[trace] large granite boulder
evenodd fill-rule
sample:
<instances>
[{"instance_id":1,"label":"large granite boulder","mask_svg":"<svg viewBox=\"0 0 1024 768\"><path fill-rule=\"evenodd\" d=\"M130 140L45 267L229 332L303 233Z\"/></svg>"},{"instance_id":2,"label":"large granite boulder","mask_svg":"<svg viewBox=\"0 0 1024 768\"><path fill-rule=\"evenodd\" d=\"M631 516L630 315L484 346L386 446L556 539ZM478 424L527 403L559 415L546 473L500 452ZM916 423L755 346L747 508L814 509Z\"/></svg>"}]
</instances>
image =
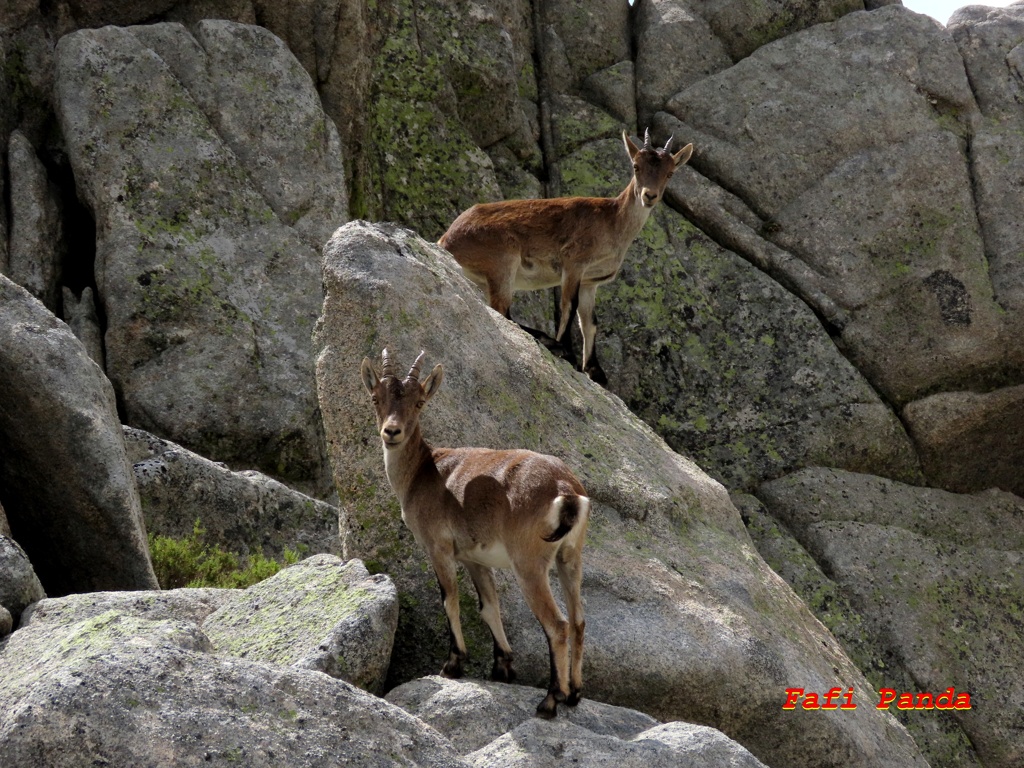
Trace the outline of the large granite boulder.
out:
<instances>
[{"instance_id":1,"label":"large granite boulder","mask_svg":"<svg viewBox=\"0 0 1024 768\"><path fill-rule=\"evenodd\" d=\"M0 604L5 610L12 623L18 621L24 609L45 597L45 592L24 550L9 536L0 531ZM6 631L0 631L0 636L6 635L13 627L6 626Z\"/></svg>"},{"instance_id":2,"label":"large granite boulder","mask_svg":"<svg viewBox=\"0 0 1024 768\"><path fill-rule=\"evenodd\" d=\"M204 543L243 555L258 553L267 557L282 558L288 549L303 554L341 553L341 544L338 532L338 511L336 507L301 493L257 471L250 470L237 472L142 430L123 427L125 444L133 469L148 533L184 540L192 534L197 520L204 531Z\"/></svg>"},{"instance_id":3,"label":"large granite boulder","mask_svg":"<svg viewBox=\"0 0 1024 768\"><path fill-rule=\"evenodd\" d=\"M782 522L839 586L898 664L908 671L916 690L940 693L951 687L970 694L971 709L950 711L984 766L1016 766L1024 753L1019 717L1024 701L1024 682L1018 672L1024 662L1024 647L1019 630L1020 605L1024 604L1024 580L1020 567L1024 550L1024 498L997 491L963 495L905 485L884 479L828 469L810 468L762 486L756 493L773 516Z\"/></svg>"},{"instance_id":4,"label":"large granite boulder","mask_svg":"<svg viewBox=\"0 0 1024 768\"><path fill-rule=\"evenodd\" d=\"M344 562L334 556L325 554L310 557L235 595L203 621L202 629L220 653L281 666L320 671L372 692L379 690L385 678L398 619L398 600L394 584L383 573L371 577L362 562L355 560Z\"/></svg>"},{"instance_id":5,"label":"large granite boulder","mask_svg":"<svg viewBox=\"0 0 1024 768\"><path fill-rule=\"evenodd\" d=\"M411 766L464 766L448 742L435 731L399 709L344 682L319 673L215 655L209 641L194 622L170 619L142 618L111 609L94 617L67 622L39 621L19 630L0 645L0 699L6 703L0 714L0 761L5 765L79 766L83 764L191 766L213 763L234 763L257 767L286 765L307 768L346 765L384 768L398 763Z\"/></svg>"},{"instance_id":6,"label":"large granite boulder","mask_svg":"<svg viewBox=\"0 0 1024 768\"><path fill-rule=\"evenodd\" d=\"M896 5L868 13L851 13L831 23L820 24L762 47L730 69L700 81L670 98L658 128L693 140L699 148L693 166L747 202L764 221L763 234L822 276L825 293L848 313L847 322L834 330L845 353L887 401L900 405L940 389L989 386L1009 369L1020 371L1024 361L994 296L974 201L965 140L978 111L956 46L940 25Z\"/></svg>"},{"instance_id":7,"label":"large granite boulder","mask_svg":"<svg viewBox=\"0 0 1024 768\"><path fill-rule=\"evenodd\" d=\"M0 401L0 489L13 538L23 547L47 593L54 596L83 590L152 589L158 585L149 559L140 502L121 432L113 387L66 325L20 287L0 275L0 389L5 393Z\"/></svg>"},{"instance_id":8,"label":"large granite boulder","mask_svg":"<svg viewBox=\"0 0 1024 768\"><path fill-rule=\"evenodd\" d=\"M643 710L663 719L683 719L715 725L767 763L795 765L870 764L883 760L921 764L911 740L892 720L874 711L865 681L827 633L755 553L725 490L688 460L674 453L615 398L552 358L522 331L490 311L447 253L400 228L355 222L340 229L325 248L325 306L316 334L318 386L345 526L346 557L363 557L371 570L386 570L395 580L403 608L389 678L396 683L436 671L444 655L447 632L426 558L402 524L397 503L386 479L371 405L358 377L359 360L388 346L400 360L426 349L428 362L446 365L445 383L424 414L425 434L435 444L530 448L560 456L577 472L594 503L582 586L588 611L584 695ZM548 655L536 623L507 577L500 579L508 632L523 683L542 683L548 674ZM785 688L798 681L808 686L854 685L864 705L838 718L821 712L794 719L781 709ZM491 645L465 596L472 674L484 676Z\"/></svg>"},{"instance_id":9,"label":"large granite boulder","mask_svg":"<svg viewBox=\"0 0 1024 768\"><path fill-rule=\"evenodd\" d=\"M336 131L322 110L309 78L280 41L264 29L211 20L197 25L194 35L178 24L84 30L63 37L57 47L56 82L57 110L80 194L96 220L96 284L106 320L106 369L121 395L128 423L174 440L213 459L262 469L317 493L328 487L312 375L312 353L308 336L320 302L316 245L345 218L345 183Z\"/></svg>"},{"instance_id":10,"label":"large granite boulder","mask_svg":"<svg viewBox=\"0 0 1024 768\"><path fill-rule=\"evenodd\" d=\"M729 487L752 490L762 481L810 464L825 464L912 481L920 478L914 448L898 418L851 363L840 353L817 317L801 299L666 206L657 208L628 252L617 280L598 289L599 326L596 346L609 374L609 387L676 449L692 457L703 469ZM561 161L568 192L584 195L616 195L628 181L629 163L619 138L591 141ZM694 182L684 166L672 182L669 197L701 198L692 205L713 205L713 190ZM519 319L518 299L512 313Z\"/></svg>"},{"instance_id":11,"label":"large granite boulder","mask_svg":"<svg viewBox=\"0 0 1024 768\"><path fill-rule=\"evenodd\" d=\"M540 721L533 715L537 690L515 685L450 680L433 676L409 682L390 691L386 698L440 731L467 761L482 768L493 766L559 766L571 761L583 765L632 767L698 765L710 768L760 768L764 765L741 746L713 728L681 722L662 724L639 712L587 700L554 721Z\"/></svg>"}]
</instances>

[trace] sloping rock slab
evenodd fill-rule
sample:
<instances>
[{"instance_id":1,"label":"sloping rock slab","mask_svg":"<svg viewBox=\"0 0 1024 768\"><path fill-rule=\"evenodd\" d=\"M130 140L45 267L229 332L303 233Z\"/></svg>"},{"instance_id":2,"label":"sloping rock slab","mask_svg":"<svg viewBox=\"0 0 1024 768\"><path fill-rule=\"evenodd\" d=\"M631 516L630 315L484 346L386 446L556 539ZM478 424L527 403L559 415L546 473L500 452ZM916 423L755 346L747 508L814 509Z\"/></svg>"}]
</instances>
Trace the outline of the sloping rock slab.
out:
<instances>
[{"instance_id":1,"label":"sloping rock slab","mask_svg":"<svg viewBox=\"0 0 1024 768\"><path fill-rule=\"evenodd\" d=\"M59 595L74 591L113 589L153 589L158 587L149 559L139 497L125 449L112 386L70 329L23 289L0 275L0 464L0 483L3 487L5 512L14 538L23 547L48 594Z\"/></svg>"},{"instance_id":2,"label":"sloping rock slab","mask_svg":"<svg viewBox=\"0 0 1024 768\"><path fill-rule=\"evenodd\" d=\"M91 592L44 599L31 606L25 613L23 619L23 626L43 624L68 625L87 620L112 611L120 615L153 621L175 621L200 625L205 618L232 597L238 591L227 589L203 588L187 588L171 590L124 592Z\"/></svg>"},{"instance_id":3,"label":"sloping rock slab","mask_svg":"<svg viewBox=\"0 0 1024 768\"><path fill-rule=\"evenodd\" d=\"M346 556L358 556L394 577L403 606L390 673L393 684L436 672L447 649L445 623L425 556L401 522L398 505L386 478L369 397L359 381L359 361L388 345L401 364L426 349L428 364L445 363L445 382L423 414L424 433L434 444L530 448L561 457L578 473L594 504L584 561L583 593L587 612L584 695L645 711L656 717L714 724L764 761L790 765L867 765L890 759L908 765L921 764L915 748L903 728L866 705L839 717L805 712L793 718L781 709L787 685L852 685L864 692L868 684L807 609L757 555L725 490L688 460L674 453L615 397L551 357L526 334L485 307L480 292L465 279L449 253L397 227L353 222L337 231L325 248L325 307L316 331L318 388L344 520ZM506 625L522 683L545 683L550 660L539 628L517 589L502 579ZM492 646L467 594L464 611L473 676L485 677Z\"/></svg>"},{"instance_id":4,"label":"sloping rock slab","mask_svg":"<svg viewBox=\"0 0 1024 768\"><path fill-rule=\"evenodd\" d=\"M454 680L438 676L430 676L408 682L389 691L385 698L432 726L449 738L461 755L481 748L523 723L535 718L536 706L543 693L538 689L526 686L471 680ZM585 729L593 734L627 740L659 724L655 719L638 711L585 699L577 706L561 710L559 716L568 722Z\"/></svg>"},{"instance_id":5,"label":"sloping rock slab","mask_svg":"<svg viewBox=\"0 0 1024 768\"><path fill-rule=\"evenodd\" d=\"M338 534L338 511L336 507L305 495L257 471L233 472L220 463L211 461L180 446L138 429L124 427L125 442L133 467L148 532L180 539L189 537L197 518L206 532L206 540L232 552L247 554L257 552L269 557L281 557L287 548L305 553L341 553L341 543Z\"/></svg>"},{"instance_id":6,"label":"sloping rock slab","mask_svg":"<svg viewBox=\"0 0 1024 768\"><path fill-rule=\"evenodd\" d=\"M320 671L371 691L379 689L386 674L398 619L398 601L395 586L387 576L369 574L361 561L344 562L335 556L324 554L308 558L241 592L207 618L201 625L220 653L273 664Z\"/></svg>"},{"instance_id":7,"label":"sloping rock slab","mask_svg":"<svg viewBox=\"0 0 1024 768\"><path fill-rule=\"evenodd\" d=\"M108 373L122 395L126 423L169 438L212 459L263 470L318 492L329 486L316 405L309 334L321 302L316 248L344 218L344 181L334 126L323 112L310 79L280 41L264 29L222 21L200 22L194 35L178 24L80 30L62 37L56 48L56 109L80 196L97 221L95 282L107 322L106 357Z\"/></svg>"},{"instance_id":8,"label":"sloping rock slab","mask_svg":"<svg viewBox=\"0 0 1024 768\"><path fill-rule=\"evenodd\" d=\"M567 722L544 722L533 718L489 745L466 756L467 762L480 768L557 768L567 763L606 768L764 768L764 764L741 746L713 728L678 722L658 726L628 741L597 735L583 728Z\"/></svg>"},{"instance_id":9,"label":"sloping rock slab","mask_svg":"<svg viewBox=\"0 0 1024 768\"><path fill-rule=\"evenodd\" d=\"M967 496L908 486L879 478L814 467L761 486L758 495L773 515L782 521L849 596L853 605L869 622L871 633L881 638L911 674L922 692L942 693L951 687L971 695L971 710L951 710L985 766L1018 766L1024 756L1024 733L1019 724L1024 704L1024 642L1019 627L1024 595L1024 498L994 491Z\"/></svg>"},{"instance_id":10,"label":"sloping rock slab","mask_svg":"<svg viewBox=\"0 0 1024 768\"><path fill-rule=\"evenodd\" d=\"M0 606L4 607L16 622L25 607L45 597L45 592L24 551L14 540L0 533Z\"/></svg>"},{"instance_id":11,"label":"sloping rock slab","mask_svg":"<svg viewBox=\"0 0 1024 768\"><path fill-rule=\"evenodd\" d=\"M213 655L209 642L195 625L171 621L150 621L110 612L69 625L40 624L18 631L0 645L0 756L0 764L12 766L44 765L59 768L90 765L179 767L235 764L258 767L332 768L339 765L390 768L396 764L436 768L465 766L444 738L403 711L340 680L312 672Z\"/></svg>"}]
</instances>

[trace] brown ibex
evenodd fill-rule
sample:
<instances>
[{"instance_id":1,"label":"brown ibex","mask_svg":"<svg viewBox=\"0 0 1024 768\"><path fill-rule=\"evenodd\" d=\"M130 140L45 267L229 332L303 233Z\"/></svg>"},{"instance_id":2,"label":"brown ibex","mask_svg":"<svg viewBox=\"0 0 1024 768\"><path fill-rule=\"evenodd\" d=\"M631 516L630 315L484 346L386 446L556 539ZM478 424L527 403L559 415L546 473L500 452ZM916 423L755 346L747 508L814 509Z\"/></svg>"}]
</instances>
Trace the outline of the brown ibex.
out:
<instances>
[{"instance_id":1,"label":"brown ibex","mask_svg":"<svg viewBox=\"0 0 1024 768\"><path fill-rule=\"evenodd\" d=\"M692 143L671 154L671 137L663 148L652 147L648 130L642 147L638 147L624 131L622 137L634 171L628 186L615 198L575 197L513 200L475 205L458 216L438 242L452 254L469 279L485 291L491 308L509 318L514 291L561 287L559 322L552 349L572 361L571 334L566 333L571 316L577 313L583 340L580 368L601 385L608 382L594 351L595 326L594 311L597 286L615 279L629 247L662 195L671 175L692 156ZM543 338L545 334L523 327L536 337Z\"/></svg>"},{"instance_id":2,"label":"brown ibex","mask_svg":"<svg viewBox=\"0 0 1024 768\"><path fill-rule=\"evenodd\" d=\"M422 408L438 390L444 374L439 363L421 384L419 379L422 351L404 380L399 378L387 349L382 352L382 370L379 376L368 358L361 363L362 382L371 395L383 448L386 474L402 508L402 519L428 555L438 581L450 631L450 653L440 674L460 678L467 653L461 629L456 568L462 562L479 594L481 615L493 635L494 647L493 679L508 682L514 679L511 650L502 625L498 595L491 568L511 568L529 606L542 625L549 644L551 678L548 693L536 710L539 716L554 718L558 701L574 706L581 698L584 621L581 597L582 551L591 505L581 484L560 459L524 450L495 450L480 448L431 448L422 437L419 421ZM552 595L548 572L555 562L570 619L566 621Z\"/></svg>"}]
</instances>

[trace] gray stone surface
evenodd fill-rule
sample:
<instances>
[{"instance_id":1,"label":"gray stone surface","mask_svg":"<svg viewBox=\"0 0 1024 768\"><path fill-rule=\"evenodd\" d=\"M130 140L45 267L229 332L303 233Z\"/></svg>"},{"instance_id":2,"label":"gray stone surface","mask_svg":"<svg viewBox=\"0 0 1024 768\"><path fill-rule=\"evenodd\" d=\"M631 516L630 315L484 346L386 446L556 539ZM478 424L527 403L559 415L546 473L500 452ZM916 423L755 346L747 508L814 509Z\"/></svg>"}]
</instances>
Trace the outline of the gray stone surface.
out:
<instances>
[{"instance_id":1,"label":"gray stone surface","mask_svg":"<svg viewBox=\"0 0 1024 768\"><path fill-rule=\"evenodd\" d=\"M13 537L25 550L48 595L60 595L75 591L155 588L157 584L149 559L140 502L122 436L112 386L68 328L21 288L0 275L0 389L5 393L0 404L0 476L4 506Z\"/></svg>"},{"instance_id":2,"label":"gray stone surface","mask_svg":"<svg viewBox=\"0 0 1024 768\"><path fill-rule=\"evenodd\" d=\"M282 570L273 576L240 592L205 619L201 626L219 653L277 665L320 671L372 692L379 691L386 675L398 619L398 598L393 582L384 574L370 576L362 562L355 560L345 562L334 556L325 554L314 556Z\"/></svg>"},{"instance_id":3,"label":"gray stone surface","mask_svg":"<svg viewBox=\"0 0 1024 768\"><path fill-rule=\"evenodd\" d=\"M341 544L338 531L338 511L336 507L298 492L259 472L253 471L237 472L142 430L124 426L125 443L133 468L148 532L177 539L189 538L197 520L205 531L204 542L232 552L245 555L255 553L280 559L288 549L302 554L341 553Z\"/></svg>"},{"instance_id":4,"label":"gray stone surface","mask_svg":"<svg viewBox=\"0 0 1024 768\"><path fill-rule=\"evenodd\" d=\"M951 712L984 766L1015 766L1024 752L1018 717L1024 702L1024 685L1018 672L1024 662L1024 648L1017 625L1024 592L1021 564L1024 559L1024 498L996 491L970 495L913 487L865 475L811 468L762 486L757 493L773 516L785 523L804 547L841 588L868 623L870 632L882 641L910 674L918 690L939 693L951 687L971 694L971 709Z\"/></svg>"},{"instance_id":5,"label":"gray stone surface","mask_svg":"<svg viewBox=\"0 0 1024 768\"><path fill-rule=\"evenodd\" d=\"M824 277L826 294L849 313L848 323L836 330L845 353L886 400L900 405L937 389L985 386L1012 367L1020 370L1020 355L1004 315L993 299L979 224L974 208L965 139L978 113L957 47L937 23L896 5L870 13L851 13L832 23L820 24L763 47L728 70L705 79L672 97L666 108L681 122L659 121L661 131L674 130L699 146L693 165L747 202L765 222L764 235Z\"/></svg>"},{"instance_id":6,"label":"gray stone surface","mask_svg":"<svg viewBox=\"0 0 1024 768\"><path fill-rule=\"evenodd\" d=\"M94 619L105 614L115 613L121 616L156 622L163 621L183 622L200 625L209 614L234 597L236 590L207 588L125 592L90 592L40 600L25 611L22 622L23 627L43 624L67 626Z\"/></svg>"},{"instance_id":7,"label":"gray stone surface","mask_svg":"<svg viewBox=\"0 0 1024 768\"><path fill-rule=\"evenodd\" d=\"M954 492L968 493L996 487L1024 497L1024 384L983 393L969 392L942 392L911 403L903 409L903 418L916 445L928 483Z\"/></svg>"},{"instance_id":8,"label":"gray stone surface","mask_svg":"<svg viewBox=\"0 0 1024 768\"><path fill-rule=\"evenodd\" d=\"M340 222L345 185L331 128L307 79L290 54L267 32L227 22L205 22L193 36L179 25L85 30L63 37L57 49L57 103L79 194L92 211L97 223L96 282L106 311L106 369L122 396L127 423L165 436L211 458L262 469L318 494L327 491L326 469L312 378L309 334L320 300L317 253L309 243ZM206 112L214 101L225 104L223 111Z\"/></svg>"},{"instance_id":9,"label":"gray stone surface","mask_svg":"<svg viewBox=\"0 0 1024 768\"><path fill-rule=\"evenodd\" d=\"M458 752L464 755L484 747L523 723L535 718L539 689L526 686L473 680L453 680L438 676L430 676L405 683L389 691L385 698L443 733L453 744ZM593 734L627 740L659 724L654 718L637 711L602 703L584 698L576 707L560 709L558 717Z\"/></svg>"},{"instance_id":10,"label":"gray stone surface","mask_svg":"<svg viewBox=\"0 0 1024 768\"><path fill-rule=\"evenodd\" d=\"M45 592L25 553L14 540L0 532L0 604L15 623L27 607L45 597Z\"/></svg>"},{"instance_id":11,"label":"gray stone surface","mask_svg":"<svg viewBox=\"0 0 1024 768\"><path fill-rule=\"evenodd\" d=\"M64 246L60 203L56 187L48 182L46 171L36 154L33 146L21 131L13 131L7 146L7 160L10 188L10 223L7 276L42 301L51 311L56 311L58 303L58 285L61 275Z\"/></svg>"},{"instance_id":12,"label":"gray stone surface","mask_svg":"<svg viewBox=\"0 0 1024 768\"><path fill-rule=\"evenodd\" d=\"M319 390L343 514L346 557L358 556L394 577L403 606L390 673L396 682L436 671L444 655L447 632L425 557L404 527L384 470L370 402L358 379L358 360L388 346L401 363L422 348L430 365L441 361L446 367L445 383L424 414L425 438L434 444L529 448L560 456L578 474L594 503L583 577L588 629L584 668L584 696L648 711L652 716L714 723L764 761L794 764L869 764L885 755L911 765L920 760L911 741L892 721L864 705L851 717L787 718L780 707L787 682L863 681L829 635L755 553L723 488L664 444L616 398L551 358L528 336L489 310L446 252L399 228L354 222L340 229L325 248L325 308L317 329ZM533 617L507 578L501 580L507 629L522 683L537 684L548 674L548 655ZM472 675L484 676L491 646L466 598ZM367 322L350 322L357 307ZM631 674L623 674L622 659L629 659Z\"/></svg>"},{"instance_id":13,"label":"gray stone surface","mask_svg":"<svg viewBox=\"0 0 1024 768\"><path fill-rule=\"evenodd\" d=\"M170 620L150 620L124 615L114 610L71 624L38 623L18 631L0 645L0 699L6 703L0 714L0 761L5 765L79 766L84 764L187 766L235 763L256 768L285 765L307 768L344 765L388 768L396 764L437 768L465 765L442 736L399 709L340 680L318 673L214 655L210 643L195 624Z\"/></svg>"}]
</instances>

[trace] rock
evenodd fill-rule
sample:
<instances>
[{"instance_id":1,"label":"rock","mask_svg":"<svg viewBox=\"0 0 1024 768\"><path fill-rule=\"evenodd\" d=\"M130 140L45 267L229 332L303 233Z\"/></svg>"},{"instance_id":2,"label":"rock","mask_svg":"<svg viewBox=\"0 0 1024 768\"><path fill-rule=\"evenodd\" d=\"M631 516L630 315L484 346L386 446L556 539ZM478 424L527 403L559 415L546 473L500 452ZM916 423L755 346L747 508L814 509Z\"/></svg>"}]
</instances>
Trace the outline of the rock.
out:
<instances>
[{"instance_id":1,"label":"rock","mask_svg":"<svg viewBox=\"0 0 1024 768\"><path fill-rule=\"evenodd\" d=\"M222 654L283 666L320 671L372 692L379 690L386 674L398 618L398 600L394 584L383 574L370 576L362 562L353 560L346 562L327 554L308 558L245 590L210 615L203 623L203 630Z\"/></svg>"},{"instance_id":2,"label":"rock","mask_svg":"<svg viewBox=\"0 0 1024 768\"><path fill-rule=\"evenodd\" d=\"M315 494L327 492L325 459L311 376L312 357L308 337L320 300L316 253L308 243L342 210L345 186L327 117L320 111L311 84L285 49L266 32L227 22L203 22L194 37L177 24L78 31L61 39L57 49L57 109L81 198L93 212L97 227L96 283L107 321L106 369L122 396L127 423L157 433L215 460L262 469ZM225 102L224 111L207 114L212 99ZM241 50L253 59L248 67L237 63ZM251 135L252 120L263 120L263 129ZM269 91L255 100L246 93ZM235 149L245 134L247 147Z\"/></svg>"},{"instance_id":3,"label":"rock","mask_svg":"<svg viewBox=\"0 0 1024 768\"><path fill-rule=\"evenodd\" d=\"M62 290L63 298L62 306L64 319L74 334L84 346L91 359L103 370L104 360L102 334L91 288L85 287L77 298L69 288L64 286Z\"/></svg>"},{"instance_id":4,"label":"rock","mask_svg":"<svg viewBox=\"0 0 1024 768\"><path fill-rule=\"evenodd\" d=\"M14 623L13 618L11 614L6 607L0 604L0 639L2 639L12 632Z\"/></svg>"},{"instance_id":5,"label":"rock","mask_svg":"<svg viewBox=\"0 0 1024 768\"><path fill-rule=\"evenodd\" d=\"M1020 370L1019 350L993 297L978 220L975 214L964 141L978 112L957 49L939 24L896 5L868 13L851 13L834 22L820 24L763 47L727 71L708 77L673 96L666 107L682 124L666 121L658 127L685 135L699 147L693 165L743 199L765 220L765 236L822 276L826 294L849 314L849 321L838 330L840 346L883 397L899 406L939 389L985 387L1008 370Z\"/></svg>"},{"instance_id":6,"label":"rock","mask_svg":"<svg viewBox=\"0 0 1024 768\"><path fill-rule=\"evenodd\" d=\"M570 93L573 87L595 73L631 58L629 24L630 7L614 0L553 0L544 5L541 15L541 23L550 29L564 47L564 54L570 66L572 79L568 82L561 82L555 92Z\"/></svg>"},{"instance_id":7,"label":"rock","mask_svg":"<svg viewBox=\"0 0 1024 768\"><path fill-rule=\"evenodd\" d=\"M460 754L464 755L484 747L523 723L534 719L537 700L543 695L540 690L527 686L468 680L454 680L434 675L407 682L389 691L385 698L435 728L449 739ZM659 723L653 718L637 711L583 699L578 706L561 710L558 717L593 734L628 740Z\"/></svg>"},{"instance_id":8,"label":"rock","mask_svg":"<svg viewBox=\"0 0 1024 768\"><path fill-rule=\"evenodd\" d=\"M636 84L639 121L637 125L641 128L649 125L655 113L662 110L670 97L707 76L729 68L733 62L721 40L716 35L704 17L699 14L690 0L640 0L634 4L634 44L636 60Z\"/></svg>"},{"instance_id":9,"label":"rock","mask_svg":"<svg viewBox=\"0 0 1024 768\"><path fill-rule=\"evenodd\" d=\"M27 138L19 131L13 131L8 146L8 170L10 177L10 194L11 216L9 240L9 264L6 274L40 300L52 311L56 311L64 245L60 201L56 189L48 183L46 171Z\"/></svg>"},{"instance_id":10,"label":"rock","mask_svg":"<svg viewBox=\"0 0 1024 768\"><path fill-rule=\"evenodd\" d=\"M471 765L496 768L564 766L566 760L592 766L621 766L625 768L668 768L686 764L706 766L741 766L745 768L760 768L765 765L740 746L712 728L677 722L658 727L629 741L596 735L583 728L561 721L554 724L531 719L489 745L465 757Z\"/></svg>"},{"instance_id":11,"label":"rock","mask_svg":"<svg viewBox=\"0 0 1024 768\"><path fill-rule=\"evenodd\" d=\"M182 589L127 592L93 592L43 599L29 607L23 615L22 626L45 624L68 626L113 612L121 616L155 621L170 621L191 623L199 627L208 615L232 599L237 590L212 588L184 588Z\"/></svg>"},{"instance_id":12,"label":"rock","mask_svg":"<svg viewBox=\"0 0 1024 768\"><path fill-rule=\"evenodd\" d=\"M827 575L787 528L774 519L756 497L734 493L733 497L761 557L790 585L841 644L844 650L863 672L875 690L886 687L901 691L916 691L919 685L903 664L897 653L876 630L875 626L856 608L844 589ZM932 710L896 710L893 715L906 727L930 764L980 767L976 752L951 712Z\"/></svg>"},{"instance_id":13,"label":"rock","mask_svg":"<svg viewBox=\"0 0 1024 768\"><path fill-rule=\"evenodd\" d=\"M1015 719L1024 703L1024 682L1016 672L1024 662L1024 652L1014 616L1024 596L1021 565L1024 549L1024 498L993 491L968 496L904 485L879 478L812 467L761 487L757 493L773 516L782 521L838 584L867 622L871 633L882 640L911 675L917 690L940 693L951 687L971 694L972 709L951 712L983 765L1016 766L1024 753L1024 743Z\"/></svg>"},{"instance_id":14,"label":"rock","mask_svg":"<svg viewBox=\"0 0 1024 768\"><path fill-rule=\"evenodd\" d=\"M424 414L424 433L432 444L530 448L562 457L582 481L594 503L585 559L583 590L587 613L584 696L634 708L663 719L679 718L717 725L763 760L792 765L868 764L886 754L904 764L921 764L912 742L894 722L865 705L841 717L788 718L781 709L786 685L850 684L865 692L868 685L808 611L756 555L724 490L686 459L674 453L615 398L549 356L529 336L488 310L448 253L397 227L354 222L340 229L325 248L325 309L316 331L318 385L343 516L346 557L363 557L372 570L386 570L395 580L402 607L389 676L393 685L437 670L446 651L444 619L424 555L400 521L400 511L385 477L370 402L358 379L358 360L388 346L401 363L422 348L430 365L441 361L446 367L445 383ZM535 621L507 576L500 578L507 629L522 683L535 684L546 680L549 659ZM485 677L492 645L466 594L464 620L471 657L469 675Z\"/></svg>"},{"instance_id":15,"label":"rock","mask_svg":"<svg viewBox=\"0 0 1024 768\"><path fill-rule=\"evenodd\" d=\"M970 151L976 208L984 239L988 270L995 299L1006 312L1006 322L1012 326L1011 338L1019 338L1024 331L1024 267L1019 256L1024 249L1024 225L1019 214L1024 204L1024 185L1015 169L1024 161L1024 115L1019 108L1024 95L1024 47L1021 42L1024 31L1024 8L1015 3L1007 8L965 7L952 14L947 29L956 43L981 114L972 127ZM1010 363L1019 365L1020 353L1010 349Z\"/></svg>"},{"instance_id":16,"label":"rock","mask_svg":"<svg viewBox=\"0 0 1024 768\"><path fill-rule=\"evenodd\" d=\"M189 538L197 519L205 531L205 542L242 555L255 553L280 559L288 549L310 554L325 553L341 554L341 544L338 532L338 508L298 492L257 471L232 472L223 465L204 458L182 447L141 430L124 427L124 437L138 488L147 529L150 533L180 539Z\"/></svg>"},{"instance_id":17,"label":"rock","mask_svg":"<svg viewBox=\"0 0 1024 768\"><path fill-rule=\"evenodd\" d=\"M191 766L209 762L233 762L255 767L287 765L300 768L345 765L385 768L396 764L437 768L464 765L444 738L403 711L340 680L317 673L213 655L209 642L195 624L169 620L146 620L111 611L68 625L41 622L17 631L0 646L0 699L8 703L0 713L0 762L6 765L77 766L83 764Z\"/></svg>"},{"instance_id":18,"label":"rock","mask_svg":"<svg viewBox=\"0 0 1024 768\"><path fill-rule=\"evenodd\" d=\"M75 591L157 588L149 558L141 508L118 419L113 387L68 328L22 289L0 275L0 389L5 393L0 415L0 484L4 489L4 506L13 536L24 549L48 594L56 596Z\"/></svg>"},{"instance_id":19,"label":"rock","mask_svg":"<svg viewBox=\"0 0 1024 768\"><path fill-rule=\"evenodd\" d=\"M7 535L0 533L0 604L7 612L13 622L17 622L23 611L29 606L46 597L45 592L27 556L18 544ZM6 634L0 630L0 635Z\"/></svg>"},{"instance_id":20,"label":"rock","mask_svg":"<svg viewBox=\"0 0 1024 768\"><path fill-rule=\"evenodd\" d=\"M968 493L995 487L1024 497L1024 473L1020 470L1024 463L1024 386L1018 385L982 394L971 392L943 392L908 404L903 411L903 418L917 447L924 471L931 485L955 492Z\"/></svg>"},{"instance_id":21,"label":"rock","mask_svg":"<svg viewBox=\"0 0 1024 768\"><path fill-rule=\"evenodd\" d=\"M586 700L551 722L538 721L534 712L539 690L517 685L454 680L433 676L408 682L390 691L386 698L437 729L450 740L458 753L477 766L526 765L563 765L567 759L586 765L681 765L681 759L709 766L763 766L749 752L713 728L678 722L663 725L640 712Z\"/></svg>"},{"instance_id":22,"label":"rock","mask_svg":"<svg viewBox=\"0 0 1024 768\"><path fill-rule=\"evenodd\" d=\"M804 29L833 20L864 7L862 0L767 0L755 4L737 0L688 0L689 6L706 20L734 60L743 59L764 45Z\"/></svg>"},{"instance_id":23,"label":"rock","mask_svg":"<svg viewBox=\"0 0 1024 768\"><path fill-rule=\"evenodd\" d=\"M753 490L761 481L809 464L826 464L914 481L920 477L913 446L899 420L849 361L844 358L817 318L800 299L667 207L658 207L629 250L617 280L599 288L597 349L609 375L609 387L639 416L648 422L673 448L693 458L704 470L731 488ZM616 195L628 178L628 164L619 139L590 142L560 164L568 192L585 195ZM708 194L706 189L677 187L684 196ZM522 292L513 307L513 316L518 318ZM687 137L677 134L676 148Z\"/></svg>"}]
</instances>

